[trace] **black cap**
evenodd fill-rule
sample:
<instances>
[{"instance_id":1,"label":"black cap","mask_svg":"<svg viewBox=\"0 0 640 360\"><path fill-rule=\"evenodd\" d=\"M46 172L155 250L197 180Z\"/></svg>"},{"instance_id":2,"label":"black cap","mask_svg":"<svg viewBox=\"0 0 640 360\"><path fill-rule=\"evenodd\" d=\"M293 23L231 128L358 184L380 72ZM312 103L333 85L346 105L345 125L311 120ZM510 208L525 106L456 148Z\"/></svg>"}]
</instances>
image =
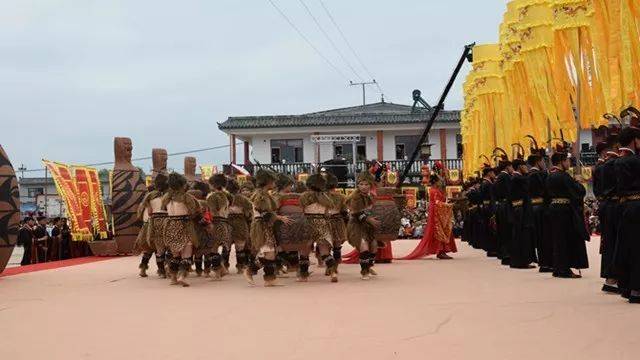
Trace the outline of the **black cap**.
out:
<instances>
[{"instance_id":1,"label":"black cap","mask_svg":"<svg viewBox=\"0 0 640 360\"><path fill-rule=\"evenodd\" d=\"M610 147L608 143L609 142L599 142L596 146L596 153L599 154L605 151Z\"/></svg>"},{"instance_id":2,"label":"black cap","mask_svg":"<svg viewBox=\"0 0 640 360\"><path fill-rule=\"evenodd\" d=\"M635 127L625 127L620 133L619 137L619 141L620 145L624 146L628 146L635 139L640 138L640 129Z\"/></svg>"},{"instance_id":3,"label":"black cap","mask_svg":"<svg viewBox=\"0 0 640 360\"><path fill-rule=\"evenodd\" d=\"M555 152L551 157L551 161L553 165L556 165L561 162L567 159L568 158L568 154L564 152Z\"/></svg>"}]
</instances>

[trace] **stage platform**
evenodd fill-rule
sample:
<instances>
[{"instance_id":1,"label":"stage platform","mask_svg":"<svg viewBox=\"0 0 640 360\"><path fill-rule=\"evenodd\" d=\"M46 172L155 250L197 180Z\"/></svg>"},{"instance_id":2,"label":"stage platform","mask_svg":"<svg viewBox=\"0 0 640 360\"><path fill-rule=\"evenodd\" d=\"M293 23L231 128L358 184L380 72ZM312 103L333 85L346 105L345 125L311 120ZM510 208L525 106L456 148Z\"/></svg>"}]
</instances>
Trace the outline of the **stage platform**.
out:
<instances>
[{"instance_id":1,"label":"stage platform","mask_svg":"<svg viewBox=\"0 0 640 360\"><path fill-rule=\"evenodd\" d=\"M598 250L599 239L588 244L592 268L583 272L584 278L579 280L555 279L536 270L511 270L464 244L459 244L460 251L449 261L434 260L400 261L376 267L380 275L374 281L359 280L357 264L340 266L340 283L332 284L316 267L309 283L295 283L293 275L280 281L286 286L274 288L248 287L240 275L232 275L217 283L193 277L189 288L175 287L156 277L152 264L151 277L142 279L137 276L138 257L125 257L0 277L0 322L5 330L0 347L0 358L9 360L26 359L150 359L279 359L448 359L635 359L640 348L636 327L640 320L640 307L628 304L617 296L603 294L600 289ZM401 257L416 245L416 241L403 240L394 243L394 254Z\"/></svg>"}]
</instances>

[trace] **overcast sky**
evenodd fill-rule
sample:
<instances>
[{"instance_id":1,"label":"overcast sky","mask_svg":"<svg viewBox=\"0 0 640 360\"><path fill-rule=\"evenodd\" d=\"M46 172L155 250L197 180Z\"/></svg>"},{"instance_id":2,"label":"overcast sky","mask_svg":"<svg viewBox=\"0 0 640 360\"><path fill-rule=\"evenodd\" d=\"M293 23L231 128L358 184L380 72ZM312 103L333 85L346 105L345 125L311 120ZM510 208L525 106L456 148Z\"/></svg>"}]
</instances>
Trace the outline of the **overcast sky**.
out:
<instances>
[{"instance_id":1,"label":"overcast sky","mask_svg":"<svg viewBox=\"0 0 640 360\"><path fill-rule=\"evenodd\" d=\"M344 75L333 69L296 33L267 0L211 0L205 1L117 0L0 0L0 142L16 167L41 168L40 158L80 164L113 160L113 136L127 136L133 139L135 157L149 156L153 147L163 147L172 152L229 144L228 139L216 126L230 116L304 113L360 104L361 89L347 86L347 80L359 80L326 39L298 0L273 0L310 40ZM411 104L411 90L417 87L431 104L436 102L465 44L495 42L506 0L322 0L359 56L383 89L387 102ZM354 69L365 79L370 79L340 37L318 0L303 0ZM196 154L199 163L228 163L228 148ZM459 109L462 105L461 83L470 66L466 65L446 104L447 109ZM182 169L183 155L169 159L169 167ZM381 95L371 87L366 97L369 103L379 101ZM150 168L150 162L135 163L145 169Z\"/></svg>"}]
</instances>

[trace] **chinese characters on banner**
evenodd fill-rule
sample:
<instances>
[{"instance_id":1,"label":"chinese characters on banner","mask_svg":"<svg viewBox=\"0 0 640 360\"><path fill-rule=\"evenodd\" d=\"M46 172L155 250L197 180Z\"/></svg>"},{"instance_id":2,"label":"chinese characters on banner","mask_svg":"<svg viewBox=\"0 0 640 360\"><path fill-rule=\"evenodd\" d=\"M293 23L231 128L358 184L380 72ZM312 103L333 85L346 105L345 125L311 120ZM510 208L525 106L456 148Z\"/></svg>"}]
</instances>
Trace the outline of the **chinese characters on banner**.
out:
<instances>
[{"instance_id":1,"label":"chinese characters on banner","mask_svg":"<svg viewBox=\"0 0 640 360\"><path fill-rule=\"evenodd\" d=\"M101 193L101 186L97 172L95 168L79 167L73 168L65 164L43 160L44 165L50 171L57 190L60 196L64 201L70 221L73 240L92 240L94 230L98 232L101 238L107 238L107 232L106 219L104 205Z\"/></svg>"},{"instance_id":2,"label":"chinese characters on banner","mask_svg":"<svg viewBox=\"0 0 640 360\"><path fill-rule=\"evenodd\" d=\"M102 187L97 169L93 168L85 168L86 173L87 171L90 187L92 216L94 220L94 227L99 232L100 238L107 238L107 218L103 200Z\"/></svg>"}]
</instances>

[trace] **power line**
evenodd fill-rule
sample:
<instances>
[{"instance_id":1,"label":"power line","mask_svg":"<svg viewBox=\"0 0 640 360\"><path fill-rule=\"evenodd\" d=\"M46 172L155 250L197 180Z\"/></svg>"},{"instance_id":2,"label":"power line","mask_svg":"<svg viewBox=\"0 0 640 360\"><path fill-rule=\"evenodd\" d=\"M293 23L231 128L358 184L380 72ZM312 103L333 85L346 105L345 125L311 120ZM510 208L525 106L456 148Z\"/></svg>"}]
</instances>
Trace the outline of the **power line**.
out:
<instances>
[{"instance_id":1,"label":"power line","mask_svg":"<svg viewBox=\"0 0 640 360\"><path fill-rule=\"evenodd\" d=\"M366 66L351 44L347 39L344 33L322 0L318 0L327 15L330 19L333 24L338 31L344 41L358 62L365 71L369 77L373 79L375 78ZM383 91L380 85L376 83L379 93L383 94Z\"/></svg>"},{"instance_id":2,"label":"power line","mask_svg":"<svg viewBox=\"0 0 640 360\"><path fill-rule=\"evenodd\" d=\"M287 22L298 34L321 58L332 68L343 78L347 81L349 81L348 77L326 57L313 44L301 31L284 13L272 0L268 0L269 2L276 10Z\"/></svg>"},{"instance_id":3,"label":"power line","mask_svg":"<svg viewBox=\"0 0 640 360\"><path fill-rule=\"evenodd\" d=\"M222 145L218 146L191 150L186 151L171 153L166 156L174 156L190 154L208 151L221 149L230 147L230 145ZM114 164L116 161L110 161L104 162L85 164L81 166L98 166ZM152 156L147 156L145 157L141 157L132 159L131 161L134 162L152 159ZM44 171L46 168L36 169L20 170L20 172L33 172ZM242 143L236 143L236 145L242 145Z\"/></svg>"},{"instance_id":4,"label":"power line","mask_svg":"<svg viewBox=\"0 0 640 360\"><path fill-rule=\"evenodd\" d=\"M320 31L329 42L333 48L340 57L354 74L358 78L362 81L364 81L363 79L354 68L339 49L329 35L324 29L320 23L303 0L298 0L305 9L308 14L313 20L316 25Z\"/></svg>"}]
</instances>

